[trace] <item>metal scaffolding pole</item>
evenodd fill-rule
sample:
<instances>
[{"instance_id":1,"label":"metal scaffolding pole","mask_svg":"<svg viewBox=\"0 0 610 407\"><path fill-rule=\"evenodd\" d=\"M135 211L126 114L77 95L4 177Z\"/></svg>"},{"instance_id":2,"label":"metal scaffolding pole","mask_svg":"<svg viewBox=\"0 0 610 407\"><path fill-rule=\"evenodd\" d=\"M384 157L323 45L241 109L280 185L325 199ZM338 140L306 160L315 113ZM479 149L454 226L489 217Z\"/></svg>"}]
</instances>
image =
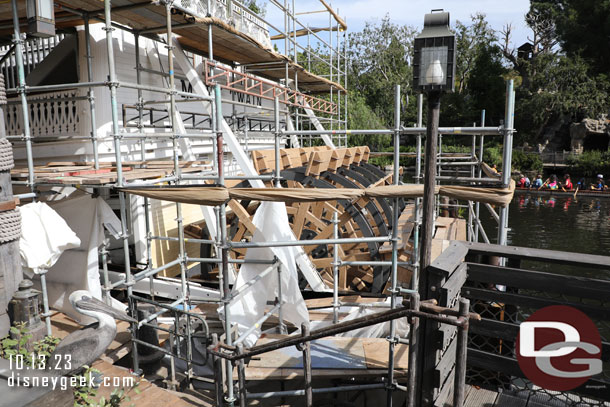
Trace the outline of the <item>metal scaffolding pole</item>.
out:
<instances>
[{"instance_id":1,"label":"metal scaffolding pole","mask_svg":"<svg viewBox=\"0 0 610 407\"><path fill-rule=\"evenodd\" d=\"M420 215L421 199L416 197L414 204L415 219L414 236L414 244L412 254L413 273L412 278L411 289L417 292L419 288L420 262L419 260L420 256L419 250L420 244L420 233L421 219ZM422 140L422 133L418 133L416 136L416 156L415 179L415 184L420 184L421 180L421 162ZM423 127L423 94L419 93L417 98L418 108L418 116L417 127Z\"/></svg>"},{"instance_id":2,"label":"metal scaffolding pole","mask_svg":"<svg viewBox=\"0 0 610 407\"><path fill-rule=\"evenodd\" d=\"M232 335L230 307L231 297L231 292L229 284L229 272L228 253L229 247L227 243L226 212L226 203L220 205L219 217L220 219L220 235L222 267L222 271L223 280L222 284L224 319L225 330L226 336L225 340L227 345L231 345L233 341ZM222 102L220 85L216 84L214 89L216 98L217 146L218 176L219 185L224 186L225 182L224 173L224 164L223 135L221 123L223 119L222 112ZM227 394L224 400L232 407L236 399L233 393L233 386L232 365L229 360L225 362L225 385Z\"/></svg>"},{"instance_id":3,"label":"metal scaffolding pole","mask_svg":"<svg viewBox=\"0 0 610 407\"><path fill-rule=\"evenodd\" d=\"M392 250L391 259L392 263L391 268L390 283L391 289L390 305L392 310L396 307L398 256L398 235L399 203L398 198L393 198L393 204L392 233L391 240ZM400 182L399 178L400 136L401 121L400 112L401 105L400 96L400 85L395 85L394 115L395 126L394 131L394 155L393 178L393 183L396 187ZM387 406L392 407L392 401L393 391L395 387L394 378L394 355L395 345L397 342L395 326L394 320L390 320L390 331L388 339L389 343L388 368L388 379L386 384L387 396Z\"/></svg>"},{"instance_id":4,"label":"metal scaffolding pole","mask_svg":"<svg viewBox=\"0 0 610 407\"><path fill-rule=\"evenodd\" d=\"M92 87L89 87L87 93L87 98L89 102L90 121L91 129L91 137L94 159L94 168L99 170L99 156L98 151L97 128L95 109L95 98ZM87 82L93 82L92 67L92 58L91 53L89 16L87 13L84 18L85 28L84 32L85 38L85 45L87 69Z\"/></svg>"},{"instance_id":5,"label":"metal scaffolding pole","mask_svg":"<svg viewBox=\"0 0 610 407\"><path fill-rule=\"evenodd\" d=\"M185 246L184 227L182 212L182 203L176 202L176 218L179 242L179 259L181 290L181 295L185 311L190 309L187 280L187 259ZM172 131L172 141L174 164L174 174L177 178L176 183L179 183L181 174L179 163L179 154L180 154L177 137L178 133L178 126L176 122L176 104L175 95L172 91L170 94L170 104L169 118ZM175 86L174 63L172 39L173 35L172 30L172 1L167 1L166 6L167 42L166 46L168 54L168 65L169 87L171 91L175 90ZM186 322L187 342L186 340L187 360L187 382L190 387L192 372L191 368L192 352L192 348L190 318L186 318ZM176 347L178 354L180 351L180 346L179 338L176 337L176 343L171 345Z\"/></svg>"},{"instance_id":6,"label":"metal scaffolding pole","mask_svg":"<svg viewBox=\"0 0 610 407\"><path fill-rule=\"evenodd\" d=\"M280 142L282 134L280 128L280 122L279 101L278 97L274 97L274 123L275 121L274 148L275 167L274 176L274 183L275 187L280 187L281 174L280 153ZM289 119L288 115L287 117L288 121Z\"/></svg>"},{"instance_id":7,"label":"metal scaffolding pole","mask_svg":"<svg viewBox=\"0 0 610 407\"><path fill-rule=\"evenodd\" d=\"M107 58L109 70L109 80L107 84L109 87L111 100L112 129L114 137L114 142L117 177L117 187L123 186L123 180L121 158L119 127L119 122L117 104L117 91L118 83L116 75L115 67L112 32L116 29L112 26L111 11L111 0L104 0L104 16L106 36ZM129 253L129 234L127 226L126 195L124 192L119 192L121 227L121 237L123 244L126 281L127 291L129 302L129 308L133 317L137 318L135 303L132 298L133 291L132 286L134 282L132 277ZM135 374L140 374L137 345L136 341L132 341L132 352L133 370ZM133 322L131 328L134 335L137 330L137 322Z\"/></svg>"},{"instance_id":8,"label":"metal scaffolding pole","mask_svg":"<svg viewBox=\"0 0 610 407\"><path fill-rule=\"evenodd\" d=\"M513 79L507 81L506 88L506 102L504 128L504 141L503 156L502 179L502 185L507 188L511 180L512 158L513 133L514 117L514 102L515 96ZM509 207L508 205L500 208L498 235L498 244L503 245L507 244L508 221Z\"/></svg>"},{"instance_id":9,"label":"metal scaffolding pole","mask_svg":"<svg viewBox=\"0 0 610 407\"><path fill-rule=\"evenodd\" d=\"M18 84L17 91L21 100L23 124L23 136L26 146L26 153L28 169L28 185L32 193L35 193L34 174L34 168L32 150L32 144L30 128L29 111L26 95L27 91L25 77L23 55L23 51L22 47L24 42L21 37L19 25L19 21L17 4L17 0L11 0L14 31L15 58L17 66Z\"/></svg>"},{"instance_id":10,"label":"metal scaffolding pole","mask_svg":"<svg viewBox=\"0 0 610 407\"><path fill-rule=\"evenodd\" d=\"M338 323L338 314L339 302L338 298L339 268L339 262L341 261L339 258L339 246L336 242L333 247L333 323ZM333 238L338 241L339 238L339 222L337 212L334 212L332 220L333 226Z\"/></svg>"},{"instance_id":11,"label":"metal scaffolding pole","mask_svg":"<svg viewBox=\"0 0 610 407\"><path fill-rule=\"evenodd\" d=\"M480 201L475 203L474 217L476 220L474 241L477 242L479 241L480 222L479 218L480 212ZM477 175L480 179L482 176L482 168L484 148L484 135L479 135L479 154L478 161L479 159L478 173ZM481 119L480 126L485 128L485 116L486 112L484 108L481 112Z\"/></svg>"}]
</instances>

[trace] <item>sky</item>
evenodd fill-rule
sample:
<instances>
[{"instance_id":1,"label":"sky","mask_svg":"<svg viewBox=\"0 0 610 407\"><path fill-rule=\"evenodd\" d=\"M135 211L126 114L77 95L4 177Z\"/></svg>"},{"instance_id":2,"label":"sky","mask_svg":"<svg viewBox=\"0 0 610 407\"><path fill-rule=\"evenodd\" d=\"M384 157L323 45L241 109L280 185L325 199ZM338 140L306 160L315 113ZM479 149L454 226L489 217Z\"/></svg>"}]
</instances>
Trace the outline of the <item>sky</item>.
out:
<instances>
[{"instance_id":1,"label":"sky","mask_svg":"<svg viewBox=\"0 0 610 407\"><path fill-rule=\"evenodd\" d=\"M366 21L379 21L388 13L392 22L401 25L411 25L419 30L423 28L423 17L433 9L443 9L450 12L452 26L457 19L464 23L470 22L470 16L478 11L485 14L490 25L499 32L506 23L513 23L513 44L518 46L527 41L528 31L524 21L524 16L529 8L530 0L387 0L383 1L365 0L327 0L338 13L347 20L348 32L360 31ZM295 0L297 12L320 10L324 7L316 0ZM317 24L328 26L328 15L317 14L297 16L299 20L310 22L310 26ZM273 5L267 4L267 17L276 21L280 15Z\"/></svg>"}]
</instances>

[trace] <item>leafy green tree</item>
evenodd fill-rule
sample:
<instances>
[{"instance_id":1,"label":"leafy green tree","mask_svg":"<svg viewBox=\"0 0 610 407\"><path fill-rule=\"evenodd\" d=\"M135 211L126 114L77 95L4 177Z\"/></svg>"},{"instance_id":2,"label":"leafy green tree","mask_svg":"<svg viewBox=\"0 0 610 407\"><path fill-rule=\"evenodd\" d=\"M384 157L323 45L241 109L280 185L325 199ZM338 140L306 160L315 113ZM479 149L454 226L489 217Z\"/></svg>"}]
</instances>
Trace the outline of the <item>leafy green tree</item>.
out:
<instances>
[{"instance_id":1,"label":"leafy green tree","mask_svg":"<svg viewBox=\"0 0 610 407\"><path fill-rule=\"evenodd\" d=\"M483 13L477 13L471 16L471 21L468 25L458 20L455 27L457 52L456 59L456 93L445 95L442 105L441 125L469 125L480 122L481 110L486 109L486 124L498 124L503 117L505 88L503 77L507 71L503 64L502 52L497 44L498 38L496 32L489 25Z\"/></svg>"},{"instance_id":2,"label":"leafy green tree","mask_svg":"<svg viewBox=\"0 0 610 407\"><path fill-rule=\"evenodd\" d=\"M380 129L386 127L385 123L375 113L367 103L365 98L355 89L348 94L348 129ZM348 141L350 145L369 145L374 151L381 151L390 146L391 138L381 135L350 135Z\"/></svg>"},{"instance_id":3,"label":"leafy green tree","mask_svg":"<svg viewBox=\"0 0 610 407\"><path fill-rule=\"evenodd\" d=\"M595 76L590 75L587 63L580 57L571 57L549 53L540 56L525 67L529 72L531 82L529 87L520 89L517 104L516 120L523 136L521 141L528 141L533 142L540 141L540 136L548 125L562 117L572 122L577 122L586 117L596 117L607 109L608 97L608 87L606 82L598 80Z\"/></svg>"},{"instance_id":4,"label":"leafy green tree","mask_svg":"<svg viewBox=\"0 0 610 407\"><path fill-rule=\"evenodd\" d=\"M606 75L597 73L592 67L590 60L581 55L590 44L574 51L565 48L569 43L565 36L566 25L580 20L574 15L588 1L576 2L569 0L533 0L525 20L532 33L528 38L530 45L530 52L521 54L511 47L511 26L505 26L501 43L504 56L518 79L515 121L517 130L517 142L540 143L545 130L562 122L577 122L586 117L596 118L602 113L607 112L610 101L607 92L610 87ZM599 3L610 4L607 0ZM564 140L567 148L568 143Z\"/></svg>"},{"instance_id":5,"label":"leafy green tree","mask_svg":"<svg viewBox=\"0 0 610 407\"><path fill-rule=\"evenodd\" d=\"M266 9L267 3L263 0L260 1L256 0L246 0L244 3L249 9L257 14L262 17L265 17L266 13Z\"/></svg>"},{"instance_id":6,"label":"leafy green tree","mask_svg":"<svg viewBox=\"0 0 610 407\"><path fill-rule=\"evenodd\" d=\"M393 126L394 114L394 86L399 83L405 96L402 103L406 102L406 95L411 86L412 72L409 62L411 60L415 30L408 26L401 26L391 23L388 14L378 23L367 22L361 32L349 34L349 42L348 57L351 61L348 73L348 82L350 91L357 91L374 113L387 126Z\"/></svg>"},{"instance_id":7,"label":"leafy green tree","mask_svg":"<svg viewBox=\"0 0 610 407\"><path fill-rule=\"evenodd\" d=\"M532 0L532 7L546 8L556 26L556 33L562 48L568 56L580 56L590 64L593 74L607 74L610 63L610 48L608 44L610 36L610 1L606 0Z\"/></svg>"},{"instance_id":8,"label":"leafy green tree","mask_svg":"<svg viewBox=\"0 0 610 407\"><path fill-rule=\"evenodd\" d=\"M489 52L489 47L498 40L496 34L485 19L485 14L477 13L471 16L471 24L467 25L458 20L455 26L457 55L456 56L456 92L461 94L467 91L471 74L476 69L478 60L482 52Z\"/></svg>"}]
</instances>

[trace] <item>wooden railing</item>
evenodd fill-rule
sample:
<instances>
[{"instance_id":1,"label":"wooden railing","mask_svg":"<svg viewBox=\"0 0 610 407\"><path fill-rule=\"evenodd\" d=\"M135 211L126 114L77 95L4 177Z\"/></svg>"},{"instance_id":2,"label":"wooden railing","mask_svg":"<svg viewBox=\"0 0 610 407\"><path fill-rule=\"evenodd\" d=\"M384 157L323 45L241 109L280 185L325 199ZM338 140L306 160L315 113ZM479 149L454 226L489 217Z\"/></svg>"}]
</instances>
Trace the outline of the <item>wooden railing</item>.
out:
<instances>
[{"instance_id":1,"label":"wooden railing","mask_svg":"<svg viewBox=\"0 0 610 407\"><path fill-rule=\"evenodd\" d=\"M230 91L248 95L254 98L272 100L277 97L280 103L296 107L307 108L322 113L333 115L338 114L338 108L337 104L321 98L316 97L296 91L256 76L238 71L221 64L206 60L204 68L205 84L211 86L218 84L222 88Z\"/></svg>"},{"instance_id":2,"label":"wooden railing","mask_svg":"<svg viewBox=\"0 0 610 407\"><path fill-rule=\"evenodd\" d=\"M550 405L555 402L583 405L600 405L599 400L610 400L610 257L546 250L475 243L453 242L430 267L427 272L432 276L428 285L429 298L436 298L442 306L451 297L447 289L454 289L461 284L460 295L470 300L471 311L481 315L482 321L471 323L469 333L468 356L468 379L471 384L491 389L526 390L535 394L536 399L543 404ZM533 385L522 372L516 358L516 341L520 325L535 311L550 305L566 305L582 311L596 324L602 339L602 354L603 372L568 393L552 392ZM436 346L436 355L450 344L454 333L442 327L436 337L427 348ZM430 356L428 377L437 380L447 374L438 358L433 366ZM454 280L455 284L449 284L450 278L461 269L465 270L467 277L464 281ZM487 263L501 264L497 260L505 258L506 266L491 265ZM444 281L438 281L440 275L446 275Z\"/></svg>"}]
</instances>

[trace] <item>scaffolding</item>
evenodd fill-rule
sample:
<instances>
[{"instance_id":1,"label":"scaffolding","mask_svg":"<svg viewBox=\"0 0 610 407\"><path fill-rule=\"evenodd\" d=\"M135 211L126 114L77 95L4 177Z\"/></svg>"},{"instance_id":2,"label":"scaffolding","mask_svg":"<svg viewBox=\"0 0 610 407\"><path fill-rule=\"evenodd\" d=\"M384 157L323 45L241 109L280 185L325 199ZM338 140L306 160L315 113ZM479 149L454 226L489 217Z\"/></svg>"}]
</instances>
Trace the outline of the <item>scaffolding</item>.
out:
<instances>
[{"instance_id":1,"label":"scaffolding","mask_svg":"<svg viewBox=\"0 0 610 407\"><path fill-rule=\"evenodd\" d=\"M401 136L416 137L416 184L421 182L422 138L426 131L422 124L422 96L418 98L419 116L417 127L403 127L401 117L400 86L395 89L394 129L347 130L347 120L345 22L323 1L330 25L323 29L309 27L298 19L294 1L268 2L283 12L284 26L281 30L257 15L254 23L267 25L277 32L271 39L283 42L287 61L261 64L241 63L238 71L214 59L213 16L217 11L211 2L193 2L155 1L116 6L105 0L103 10L61 6L62 11L84 22L88 79L84 82L52 85L28 86L25 81L24 42L20 30L17 0L12 0L13 20L13 48L17 73L16 86L7 92L19 95L23 119L22 135L8 136L12 141L25 143L27 162L27 180L23 184L31 190L18 196L22 199L37 199L41 186L67 185L36 181L27 93L81 88L86 90L92 130L90 136L81 136L92 142L95 169L99 169L98 143L106 138L113 141L117 176L114 181L101 185L80 185L91 189L116 189L118 195L124 263L123 277L112 282L107 265L107 247L100 250L104 297L109 302L111 289L126 289L131 316L138 316L138 302L152 304L161 309L131 324L132 368L140 375L139 348L143 345L171 356L171 384L176 384L175 358L185 361L187 382L210 380L193 374L193 339L198 338L208 345L208 352L214 359L218 404L239 402L243 407L250 398L305 396L308 407L313 405L313 394L356 390L355 386L312 388L311 340L387 321L390 325L387 377L382 381L366 385L358 385L356 389L386 389L388 407L395 391L407 391L410 407L417 403L415 390L419 318L423 318L459 327L459 340L455 381L456 389L463 389L465 370L465 343L470 315L467 301L461 301L459 311L437 307L435 303L418 300L419 275L418 244L421 205L419 197L415 199L415 222L413 255L407 263L398 260L399 198L392 198L391 233L385 236L343 238L339 235L337 213L333 218L333 236L329 239L256 242L232 242L227 235L227 203L216 205L207 221L218 232L208 239L186 238L181 202L175 204L177 237L154 236L151 230L149 198L144 198L146 249L148 261L145 269L135 272L130 263L129 248L131 231L125 188L146 187L162 183L178 185L210 181L224 187L229 179L249 181L253 187L280 187L282 182L281 147L286 141L315 144L319 138L331 146L347 146L347 136L357 134L384 134L394 138L392 186L402 184L399 166ZM252 280L242 291L231 291L233 265L252 261L231 259L230 250L266 247L326 245L333 248L333 327L311 331L307 325L301 327L301 335L246 349L242 343L250 330L233 339L230 304L258 283ZM338 322L338 307L349 304L339 301L339 268L346 265L361 266L364 262L346 260L339 258L340 244L387 243L391 244L391 260L374 264L390 268L390 310L347 322ZM227 175L226 148L239 160L241 146L227 130L223 102L239 106L239 102L222 99L221 88L234 89L240 84L249 84L240 90L273 101L268 129L274 140L274 172L265 175L244 171L245 175ZM509 80L505 123L497 128L484 126L439 128L440 134L467 134L473 137L472 153L460 165L469 166L469 177L446 177L441 174L447 166L453 166L462 158L443 154L439 137L439 181L450 181L472 185L509 187L510 180L514 101L514 91ZM303 390L260 393L247 392L244 358L293 345L302 347L305 384ZM172 173L161 178L127 180L123 171L122 143L126 140L140 140L142 161L146 161L145 141L156 138L171 140L173 154ZM209 33L203 80L191 91L177 90L174 63L187 58L173 30L195 27L206 26ZM167 72L158 72L164 86L152 86L140 83L141 67L138 40L142 37L153 39L167 48ZM136 43L136 83L122 81L117 75L113 33L117 29L133 33ZM184 174L180 159L180 143L191 139L210 139L213 149L212 167ZM108 80L99 82L92 81L89 25L92 20L103 22L106 33ZM327 100L301 92L297 66L304 54L309 69L318 61L330 69L323 82L330 92ZM485 177L481 170L484 136L504 136L504 159L501 179ZM164 11L165 23L134 29L113 20L113 13L142 9L146 7ZM155 346L135 337L143 326L164 330L151 321L165 314L174 315L174 327L170 329L170 349ZM173 266L179 266L180 293L170 304L155 300L155 276ZM223 306L224 341L211 334L205 319L191 310L195 292L198 300ZM96 135L96 108L93 88L106 87L110 93L112 125L110 134L105 138ZM187 272L188 263L218 265L220 292L191 284ZM399 384L394 376L394 350L396 343L411 343L407 386ZM152 267L151 246L155 240L171 240L179 245L178 257L158 267ZM191 113L193 126L185 132L179 128L182 119L176 105L185 101L201 103L211 114ZM120 117L117 92L119 88L136 89L138 101L128 106L136 112L132 121ZM478 241L479 234L489 242L479 218L479 204L468 201L468 227L470 241ZM287 333L282 314L283 301L280 283L277 301L255 325L260 325L272 315L277 314L279 333ZM226 14L237 13L243 21L251 18L243 4L235 0L218 1ZM217 256L189 257L185 248L186 243L214 246ZM498 243L505 244L509 210L503 207L495 218L499 221ZM409 317L411 330L408 339L397 337L394 320ZM410 287L399 287L398 266L408 266L414 271ZM153 105L166 105L168 128L153 118ZM268 262L264 275L275 273L281 278L282 264L276 260ZM42 275L44 315L50 333L50 316L43 272ZM151 298L140 297L133 288L149 280ZM311 38L327 47L327 59L313 51ZM279 65L283 71L283 86L258 76L274 77ZM192 16L194 21L176 24L175 16L180 13ZM322 114L330 128L323 129L312 111ZM144 100L143 91L161 95L161 100ZM150 114L149 128L155 132L144 132L144 114ZM200 320L204 335L196 334L193 325ZM243 117L246 138L251 121L256 119ZM463 392L456 390L453 397L456 403L464 398ZM238 370L237 395L232 372ZM181 337L186 344L186 354L181 353ZM329 31L328 41L320 36L322 31ZM306 47L297 38L305 37ZM181 319L185 320L185 327L178 326ZM168 131L157 132L159 126Z\"/></svg>"}]
</instances>

